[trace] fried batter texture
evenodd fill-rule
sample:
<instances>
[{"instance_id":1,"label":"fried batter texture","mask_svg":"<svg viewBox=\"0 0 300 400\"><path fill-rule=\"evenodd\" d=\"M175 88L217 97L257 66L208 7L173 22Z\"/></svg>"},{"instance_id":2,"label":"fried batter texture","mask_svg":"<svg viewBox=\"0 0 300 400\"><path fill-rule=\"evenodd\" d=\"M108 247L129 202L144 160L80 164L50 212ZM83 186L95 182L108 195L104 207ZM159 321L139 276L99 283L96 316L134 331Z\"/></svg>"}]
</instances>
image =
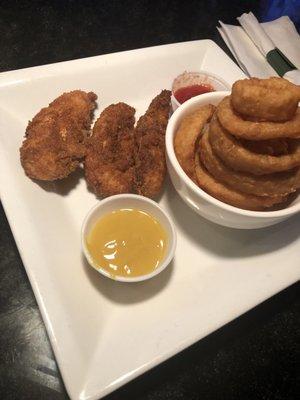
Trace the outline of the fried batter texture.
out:
<instances>
[{"instance_id":1,"label":"fried batter texture","mask_svg":"<svg viewBox=\"0 0 300 400\"><path fill-rule=\"evenodd\" d=\"M161 190L166 173L165 148L165 132L169 117L170 107L170 100L171 92L167 90L163 90L159 95L154 98L145 114L140 118L134 131L135 145L135 190L138 194L152 198L157 196Z\"/></svg>"},{"instance_id":2,"label":"fried batter texture","mask_svg":"<svg viewBox=\"0 0 300 400\"><path fill-rule=\"evenodd\" d=\"M257 176L247 173L238 172L226 167L213 152L209 140L208 132L203 135L200 146L201 158L204 165L211 175L213 175L216 179L237 190L246 193L253 194L259 196L271 196L286 195L296 191L300 186L300 168L291 171Z\"/></svg>"},{"instance_id":3,"label":"fried batter texture","mask_svg":"<svg viewBox=\"0 0 300 400\"><path fill-rule=\"evenodd\" d=\"M278 138L276 139L272 139L256 141L251 141L244 139L238 139L241 144L247 149L255 153L260 154L274 156L278 156L285 155L289 153L289 141L294 139ZM294 140L297 141L297 139Z\"/></svg>"},{"instance_id":4,"label":"fried batter texture","mask_svg":"<svg viewBox=\"0 0 300 400\"><path fill-rule=\"evenodd\" d=\"M175 153L180 164L182 168L189 177L197 184L197 179L195 169L195 146L198 138L206 123L210 121L215 110L215 106L209 104L200 108L196 111L184 118L181 123L177 131L174 141L174 147Z\"/></svg>"},{"instance_id":5,"label":"fried batter texture","mask_svg":"<svg viewBox=\"0 0 300 400\"><path fill-rule=\"evenodd\" d=\"M193 124L197 121L195 116L205 112L205 106L200 107L189 116L183 119L174 141L174 147L177 158L185 171L193 179L196 175L196 182L198 186L217 199L231 205L248 210L269 210L279 209L287 206L295 199L300 188L300 111L298 107L299 93L299 88L280 78L274 78L265 80L251 79L235 82L231 96L225 97L218 105L209 123L201 127ZM274 102L275 88L283 93L280 105L287 110L277 110L278 101ZM191 157L196 146L193 163ZM199 136L199 144L194 145ZM203 133L197 132L198 127ZM180 132L183 126L185 131Z\"/></svg>"},{"instance_id":6,"label":"fried batter texture","mask_svg":"<svg viewBox=\"0 0 300 400\"><path fill-rule=\"evenodd\" d=\"M289 146L292 149L285 154L275 156L267 154L262 154L250 150L242 143L233 136L227 133L222 127L216 117L212 119L210 126L209 139L213 151L226 165L234 170L260 175L270 174L276 172L286 171L294 168L300 166L300 140L290 141ZM259 144L261 142L254 142L255 144ZM272 144L268 147L272 149Z\"/></svg>"},{"instance_id":7,"label":"fried batter texture","mask_svg":"<svg viewBox=\"0 0 300 400\"><path fill-rule=\"evenodd\" d=\"M239 113L246 117L250 117L254 118L258 121L264 121L283 122L292 119L297 109L300 98L300 88L285 79L277 77L272 77L268 79L251 78L237 81L233 84L231 98L232 107Z\"/></svg>"},{"instance_id":8,"label":"fried batter texture","mask_svg":"<svg viewBox=\"0 0 300 400\"><path fill-rule=\"evenodd\" d=\"M231 104L230 97L225 97L220 103L217 108L217 115L221 124L228 132L237 137L255 141L279 138L300 138L300 111L298 107L293 117L289 120L285 122L257 122L244 119L234 111Z\"/></svg>"},{"instance_id":9,"label":"fried batter texture","mask_svg":"<svg viewBox=\"0 0 300 400\"><path fill-rule=\"evenodd\" d=\"M131 193L134 189L135 170L134 165L134 137L135 109L124 103L119 103L108 106L101 114L94 126L92 135L88 141L86 158L85 159L85 174L88 186L95 194L101 197L105 197L122 193Z\"/></svg>"},{"instance_id":10,"label":"fried batter texture","mask_svg":"<svg viewBox=\"0 0 300 400\"><path fill-rule=\"evenodd\" d=\"M248 210L259 211L269 208L276 204L282 202L287 198L283 196L271 197L262 197L244 193L237 191L215 179L205 168L200 160L201 152L197 151L195 155L195 168L198 184L200 188L201 188L209 194L217 199L233 206Z\"/></svg>"},{"instance_id":11,"label":"fried batter texture","mask_svg":"<svg viewBox=\"0 0 300 400\"><path fill-rule=\"evenodd\" d=\"M97 97L93 92L87 93L80 90L76 90L68 93L65 93L57 98L47 107L42 109L33 119L28 125L25 134L25 139L20 149L20 154L21 164L24 169L27 176L34 179L49 181L65 178L78 167L79 163L85 154L85 142L89 132L93 114L93 110L97 107L95 101Z\"/></svg>"}]
</instances>

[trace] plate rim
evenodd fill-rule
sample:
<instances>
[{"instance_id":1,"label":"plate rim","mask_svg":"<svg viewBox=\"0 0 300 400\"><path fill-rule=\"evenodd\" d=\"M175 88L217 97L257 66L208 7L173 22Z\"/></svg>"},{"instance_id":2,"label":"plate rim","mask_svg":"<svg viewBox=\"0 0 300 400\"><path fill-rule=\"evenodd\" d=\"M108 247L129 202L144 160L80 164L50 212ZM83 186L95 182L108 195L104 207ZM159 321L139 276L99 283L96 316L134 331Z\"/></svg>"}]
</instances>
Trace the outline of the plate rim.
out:
<instances>
[{"instance_id":1,"label":"plate rim","mask_svg":"<svg viewBox=\"0 0 300 400\"><path fill-rule=\"evenodd\" d=\"M64 374L66 366L55 336L52 325L48 319L47 312L38 284L32 273L31 269L24 261L25 258L22 246L18 239L17 228L9 211L9 202L4 194L4 190L0 187L0 195L4 211L14 238L20 256L27 275L36 300L56 359L58 367L62 376L65 387L70 397L74 399L96 400L105 396L158 365L178 353L189 347L195 343L226 324L242 315L243 313L236 315L224 322L219 322L217 327L207 331L205 335L193 335L177 345L172 350L132 371L128 374L114 381L100 390L86 397L81 397L80 393L74 392L68 375ZM95 61L109 57L116 57L127 54L136 54L145 50L153 51L158 48L179 46L194 45L206 43L207 47L206 52L209 47L216 49L238 69L239 68L222 49L211 39L196 40L172 43L153 46L98 55L82 58L18 69L0 72L0 87L15 84L16 77L23 81L30 77L32 79L38 79L44 77L47 72L51 72L50 76L60 75L61 67L67 68L76 64L79 70L93 60L94 67ZM250 306L243 312L245 313L259 304L271 296L267 295L259 299L255 305ZM294 282L291 282L278 290L282 290Z\"/></svg>"}]
</instances>

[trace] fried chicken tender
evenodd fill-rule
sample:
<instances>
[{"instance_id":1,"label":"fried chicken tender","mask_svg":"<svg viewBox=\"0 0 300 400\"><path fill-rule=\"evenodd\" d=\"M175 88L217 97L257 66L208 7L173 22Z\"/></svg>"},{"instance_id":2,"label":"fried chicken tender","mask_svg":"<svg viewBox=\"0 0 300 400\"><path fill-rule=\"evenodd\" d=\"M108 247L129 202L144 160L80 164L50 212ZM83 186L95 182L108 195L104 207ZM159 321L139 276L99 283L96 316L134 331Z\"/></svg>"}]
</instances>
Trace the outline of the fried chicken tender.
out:
<instances>
[{"instance_id":1,"label":"fried chicken tender","mask_svg":"<svg viewBox=\"0 0 300 400\"><path fill-rule=\"evenodd\" d=\"M89 188L97 195L101 197L106 197L122 193L128 193L133 192L134 182L134 137L135 109L124 103L119 103L108 106L101 114L94 126L92 135L88 141L87 150L87 154L85 160L85 175Z\"/></svg>"},{"instance_id":2,"label":"fried chicken tender","mask_svg":"<svg viewBox=\"0 0 300 400\"><path fill-rule=\"evenodd\" d=\"M92 92L87 93L80 90L76 90L63 94L57 98L47 107L42 109L28 124L25 135L25 139L20 149L20 153L21 163L27 176L34 179L49 181L65 178L78 167L80 160L85 156L85 142L89 132L93 114L93 110L97 107L95 101L98 97Z\"/></svg>"},{"instance_id":3,"label":"fried chicken tender","mask_svg":"<svg viewBox=\"0 0 300 400\"><path fill-rule=\"evenodd\" d=\"M162 187L166 172L165 149L165 132L169 118L170 106L170 100L171 92L167 90L163 90L160 94L153 99L147 111L138 121L135 131L135 143L136 147L135 154L135 189L138 194L152 198L158 195Z\"/></svg>"}]
</instances>

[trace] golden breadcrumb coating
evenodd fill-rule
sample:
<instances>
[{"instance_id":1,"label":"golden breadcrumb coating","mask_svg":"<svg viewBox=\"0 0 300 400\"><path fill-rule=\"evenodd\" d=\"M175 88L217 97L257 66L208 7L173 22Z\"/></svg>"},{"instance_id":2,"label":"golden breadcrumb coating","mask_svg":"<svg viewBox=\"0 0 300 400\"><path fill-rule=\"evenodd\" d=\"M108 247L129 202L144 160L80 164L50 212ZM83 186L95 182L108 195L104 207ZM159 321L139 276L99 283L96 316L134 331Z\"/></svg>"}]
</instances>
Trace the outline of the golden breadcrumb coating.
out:
<instances>
[{"instance_id":1,"label":"golden breadcrumb coating","mask_svg":"<svg viewBox=\"0 0 300 400\"><path fill-rule=\"evenodd\" d=\"M104 197L122 193L129 193L133 191L134 179L134 135L133 137L135 118L134 119L135 109L124 103L119 103L108 106L101 114L94 126L92 135L87 146L87 154L85 160L85 175L89 187L97 196Z\"/></svg>"},{"instance_id":2,"label":"golden breadcrumb coating","mask_svg":"<svg viewBox=\"0 0 300 400\"><path fill-rule=\"evenodd\" d=\"M97 97L93 92L87 93L80 90L76 90L71 92L63 94L57 98L47 107L42 109L28 124L25 135L25 139L20 149L21 163L26 173L30 178L49 181L65 178L78 167L80 160L85 156L85 142L90 130L90 126L92 121L93 111L96 107L95 101Z\"/></svg>"},{"instance_id":3,"label":"golden breadcrumb coating","mask_svg":"<svg viewBox=\"0 0 300 400\"><path fill-rule=\"evenodd\" d=\"M171 92L167 90L163 90L160 94L153 99L147 111L138 121L135 131L135 142L136 146L135 161L135 189L138 194L153 198L158 195L162 187L166 173L165 148L165 133L169 117L170 109L170 100Z\"/></svg>"}]
</instances>

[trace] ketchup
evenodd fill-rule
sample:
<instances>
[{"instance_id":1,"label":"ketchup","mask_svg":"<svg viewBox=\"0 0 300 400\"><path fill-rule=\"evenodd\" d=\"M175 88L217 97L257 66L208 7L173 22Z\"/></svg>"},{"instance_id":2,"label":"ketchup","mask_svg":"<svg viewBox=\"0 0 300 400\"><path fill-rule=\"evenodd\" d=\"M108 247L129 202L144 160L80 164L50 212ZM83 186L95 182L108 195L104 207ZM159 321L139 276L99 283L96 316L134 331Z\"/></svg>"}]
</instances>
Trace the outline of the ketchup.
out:
<instances>
[{"instance_id":1,"label":"ketchup","mask_svg":"<svg viewBox=\"0 0 300 400\"><path fill-rule=\"evenodd\" d=\"M193 85L192 85L180 88L179 89L175 91L174 96L180 104L182 104L189 99L198 95L210 92L213 92L214 90L211 85L207 84L195 84Z\"/></svg>"}]
</instances>

